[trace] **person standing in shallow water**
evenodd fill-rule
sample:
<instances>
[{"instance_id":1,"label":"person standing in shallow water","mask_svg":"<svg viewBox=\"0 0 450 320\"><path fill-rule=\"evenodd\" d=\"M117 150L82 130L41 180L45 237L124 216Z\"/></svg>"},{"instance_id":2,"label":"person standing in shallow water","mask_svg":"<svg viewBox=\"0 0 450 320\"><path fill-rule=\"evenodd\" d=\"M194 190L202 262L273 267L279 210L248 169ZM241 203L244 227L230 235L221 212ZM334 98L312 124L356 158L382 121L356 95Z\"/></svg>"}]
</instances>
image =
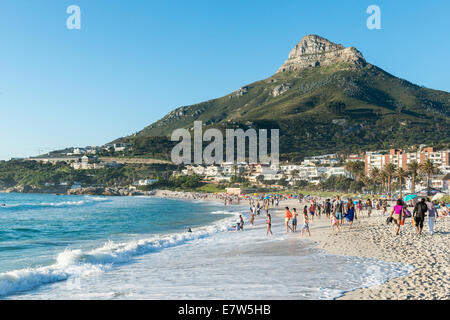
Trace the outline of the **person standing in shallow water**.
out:
<instances>
[{"instance_id":1,"label":"person standing in shallow water","mask_svg":"<svg viewBox=\"0 0 450 320\"><path fill-rule=\"evenodd\" d=\"M268 212L266 222L267 225L266 236L268 236L269 232L272 236L271 225L271 216Z\"/></svg>"},{"instance_id":2,"label":"person standing in shallow water","mask_svg":"<svg viewBox=\"0 0 450 320\"><path fill-rule=\"evenodd\" d=\"M238 216L240 217L240 230L243 231L244 229L244 220L242 216L243 215Z\"/></svg>"},{"instance_id":3,"label":"person standing in shallow water","mask_svg":"<svg viewBox=\"0 0 450 320\"><path fill-rule=\"evenodd\" d=\"M297 222L298 212L297 214L296 208L293 208L293 213L292 226L293 232L296 232Z\"/></svg>"},{"instance_id":4,"label":"person standing in shallow water","mask_svg":"<svg viewBox=\"0 0 450 320\"><path fill-rule=\"evenodd\" d=\"M310 237L311 235L309 225L308 215L306 210L304 210L303 215L303 223L301 231L301 235L303 236L304 232L307 231ZM306 206L305 207L306 209Z\"/></svg>"},{"instance_id":5,"label":"person standing in shallow water","mask_svg":"<svg viewBox=\"0 0 450 320\"><path fill-rule=\"evenodd\" d=\"M285 207L285 216L286 232L288 233L290 229L293 233L293 230L289 224L290 221L292 217L292 213L290 212L288 207Z\"/></svg>"},{"instance_id":6,"label":"person standing in shallow water","mask_svg":"<svg viewBox=\"0 0 450 320\"><path fill-rule=\"evenodd\" d=\"M254 213L254 207L251 207L250 210L250 221L249 221L252 226L254 225L255 214Z\"/></svg>"},{"instance_id":7,"label":"person standing in shallow water","mask_svg":"<svg viewBox=\"0 0 450 320\"><path fill-rule=\"evenodd\" d=\"M313 222L314 218L316 207L314 202L312 202L310 206L310 210L309 208L310 212L311 219Z\"/></svg>"}]
</instances>

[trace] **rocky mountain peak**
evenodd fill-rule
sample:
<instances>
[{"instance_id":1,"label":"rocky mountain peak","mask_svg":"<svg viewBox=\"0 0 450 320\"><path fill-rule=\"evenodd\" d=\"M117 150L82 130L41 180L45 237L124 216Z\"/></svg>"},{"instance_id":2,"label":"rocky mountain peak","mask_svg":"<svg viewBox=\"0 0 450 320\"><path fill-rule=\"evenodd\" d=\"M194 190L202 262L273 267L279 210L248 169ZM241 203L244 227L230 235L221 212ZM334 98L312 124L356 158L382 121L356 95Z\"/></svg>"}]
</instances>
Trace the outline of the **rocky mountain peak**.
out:
<instances>
[{"instance_id":1,"label":"rocky mountain peak","mask_svg":"<svg viewBox=\"0 0 450 320\"><path fill-rule=\"evenodd\" d=\"M279 68L278 72L283 72L288 71L299 70L310 67L325 66L335 64L340 62L347 63L350 68L358 68L364 66L366 62L361 53L356 48L352 47L345 48L343 45L337 44L317 35L307 35L301 39L301 40L291 51L288 58L283 65Z\"/></svg>"}]
</instances>

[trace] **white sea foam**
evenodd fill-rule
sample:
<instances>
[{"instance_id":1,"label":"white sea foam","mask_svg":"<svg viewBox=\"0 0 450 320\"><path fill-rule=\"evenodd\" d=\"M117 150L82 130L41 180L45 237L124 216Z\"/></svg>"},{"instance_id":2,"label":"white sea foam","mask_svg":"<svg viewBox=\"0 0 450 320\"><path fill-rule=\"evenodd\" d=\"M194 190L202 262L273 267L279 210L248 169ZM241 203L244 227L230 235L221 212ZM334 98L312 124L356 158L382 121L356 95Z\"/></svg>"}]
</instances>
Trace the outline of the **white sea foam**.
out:
<instances>
[{"instance_id":1,"label":"white sea foam","mask_svg":"<svg viewBox=\"0 0 450 320\"><path fill-rule=\"evenodd\" d=\"M231 229L241 212L230 212L218 207L211 213L231 215L210 225L193 229L192 233L187 232L148 236L144 238L119 242L109 241L93 249L67 249L57 255L55 263L49 266L31 269L17 270L0 274L0 295L21 299L161 299L169 297L173 299L269 299L335 299L348 291L380 284L394 277L407 275L412 270L412 266L396 263L388 263L374 259L328 255L323 251L316 249L312 243L300 241L284 231L283 219L273 216L273 237L265 237L265 218L257 217L254 227L245 223L245 232L223 232ZM48 290L32 290L52 283ZM248 211L242 206L242 212Z\"/></svg>"},{"instance_id":2,"label":"white sea foam","mask_svg":"<svg viewBox=\"0 0 450 320\"><path fill-rule=\"evenodd\" d=\"M218 221L211 225L197 228L190 233L186 232L152 236L148 238L119 243L111 241L106 242L103 246L89 251L75 250L66 249L57 256L55 264L48 266L31 269L23 269L0 273L0 296L5 296L37 288L42 285L65 280L75 277L85 276L93 273L104 272L112 269L115 265L130 262L134 257L153 252L166 248L184 244L188 242L207 237L215 233L228 230L235 217L233 216Z\"/></svg>"},{"instance_id":3,"label":"white sea foam","mask_svg":"<svg viewBox=\"0 0 450 320\"><path fill-rule=\"evenodd\" d=\"M15 203L9 204L0 207L2 209L27 209L51 207L57 207L76 206L80 206L86 204L98 202L102 202L109 201L109 198L99 197L87 196L82 199L84 200L72 201L49 202L32 203L28 202L24 203Z\"/></svg>"}]
</instances>

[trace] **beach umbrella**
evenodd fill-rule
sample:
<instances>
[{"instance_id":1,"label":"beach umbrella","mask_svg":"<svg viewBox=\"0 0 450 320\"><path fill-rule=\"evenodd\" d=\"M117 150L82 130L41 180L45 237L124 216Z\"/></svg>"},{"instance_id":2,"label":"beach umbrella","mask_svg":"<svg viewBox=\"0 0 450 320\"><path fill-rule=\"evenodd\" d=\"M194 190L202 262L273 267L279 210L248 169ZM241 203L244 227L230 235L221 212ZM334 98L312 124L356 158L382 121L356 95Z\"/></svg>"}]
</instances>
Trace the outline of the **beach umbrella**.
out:
<instances>
[{"instance_id":1,"label":"beach umbrella","mask_svg":"<svg viewBox=\"0 0 450 320\"><path fill-rule=\"evenodd\" d=\"M415 198L417 198L417 195L415 194L411 194L406 196L405 196L403 200L405 201L409 201Z\"/></svg>"},{"instance_id":2,"label":"beach umbrella","mask_svg":"<svg viewBox=\"0 0 450 320\"><path fill-rule=\"evenodd\" d=\"M445 194L441 193L437 193L432 197L432 201L437 200L443 197Z\"/></svg>"}]
</instances>

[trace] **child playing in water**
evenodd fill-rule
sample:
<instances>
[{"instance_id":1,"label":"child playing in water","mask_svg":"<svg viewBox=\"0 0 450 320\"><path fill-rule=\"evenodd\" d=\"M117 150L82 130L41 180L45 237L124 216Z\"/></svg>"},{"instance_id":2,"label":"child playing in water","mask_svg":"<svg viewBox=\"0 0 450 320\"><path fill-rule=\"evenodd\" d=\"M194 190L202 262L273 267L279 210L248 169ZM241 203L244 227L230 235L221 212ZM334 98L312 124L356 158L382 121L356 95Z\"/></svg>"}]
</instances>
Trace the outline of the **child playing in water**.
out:
<instances>
[{"instance_id":1,"label":"child playing in water","mask_svg":"<svg viewBox=\"0 0 450 320\"><path fill-rule=\"evenodd\" d=\"M301 232L302 237L305 231L305 229L308 233L310 237L311 236L308 222L308 217L307 213L303 213L303 223L304 221Z\"/></svg>"}]
</instances>

